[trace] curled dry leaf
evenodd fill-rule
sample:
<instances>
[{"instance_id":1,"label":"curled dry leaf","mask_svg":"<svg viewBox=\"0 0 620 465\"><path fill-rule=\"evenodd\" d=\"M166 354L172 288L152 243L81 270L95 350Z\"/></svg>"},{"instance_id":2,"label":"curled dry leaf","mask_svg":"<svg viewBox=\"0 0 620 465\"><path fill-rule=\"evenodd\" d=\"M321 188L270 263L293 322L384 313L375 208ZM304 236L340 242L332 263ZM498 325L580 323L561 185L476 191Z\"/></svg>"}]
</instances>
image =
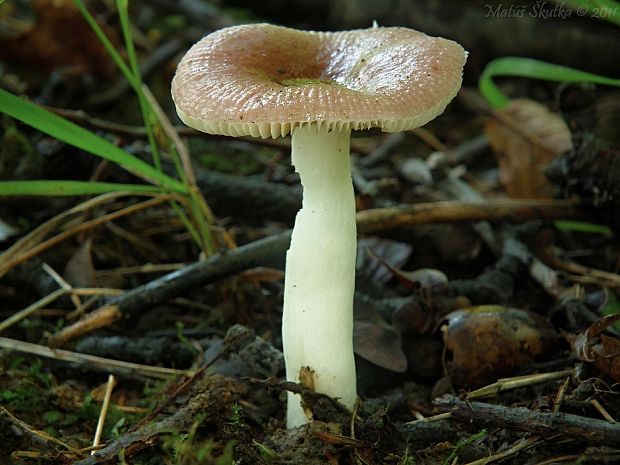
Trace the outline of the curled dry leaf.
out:
<instances>
[{"instance_id":1,"label":"curled dry leaf","mask_svg":"<svg viewBox=\"0 0 620 465\"><path fill-rule=\"evenodd\" d=\"M446 316L447 324L443 329L445 344L449 359L446 364L452 383L456 386L480 387L494 381L498 378L508 376L548 354L555 347L557 336L549 322L541 316L532 312L514 308L488 305L455 311Z\"/></svg>"},{"instance_id":2,"label":"curled dry leaf","mask_svg":"<svg viewBox=\"0 0 620 465\"><path fill-rule=\"evenodd\" d=\"M397 372L404 372L407 368L407 360L403 351L401 338L400 334L394 326L387 323L372 304L364 299L356 297L354 305L354 350L357 355L384 369ZM385 283L394 277L393 269L403 265L411 255L412 247L404 243L373 237L358 240L356 269L359 274L374 282Z\"/></svg>"},{"instance_id":3,"label":"curled dry leaf","mask_svg":"<svg viewBox=\"0 0 620 465\"><path fill-rule=\"evenodd\" d=\"M592 363L597 369L613 378L615 382L620 382L620 339L602 333L609 326L620 320L620 314L613 314L600 319L594 323L585 331L577 336L571 343L574 352L579 359L586 362Z\"/></svg>"},{"instance_id":4,"label":"curled dry leaf","mask_svg":"<svg viewBox=\"0 0 620 465\"><path fill-rule=\"evenodd\" d=\"M88 237L75 251L67 262L63 274L66 281L74 287L97 287L99 284L95 276L95 269L92 257L92 237Z\"/></svg>"},{"instance_id":5,"label":"curled dry leaf","mask_svg":"<svg viewBox=\"0 0 620 465\"><path fill-rule=\"evenodd\" d=\"M394 372L404 372L407 368L407 360L402 348L401 337L395 328L384 321L375 308L362 299L355 299L354 345L354 350L356 354L376 365Z\"/></svg>"},{"instance_id":6,"label":"curled dry leaf","mask_svg":"<svg viewBox=\"0 0 620 465\"><path fill-rule=\"evenodd\" d=\"M506 108L498 111L485 127L485 133L497 158L500 172L500 179L509 196L517 198L552 198L553 186L545 177L544 170L553 159L562 153L572 149L571 133L562 118L537 102L525 99L513 100Z\"/></svg>"}]
</instances>

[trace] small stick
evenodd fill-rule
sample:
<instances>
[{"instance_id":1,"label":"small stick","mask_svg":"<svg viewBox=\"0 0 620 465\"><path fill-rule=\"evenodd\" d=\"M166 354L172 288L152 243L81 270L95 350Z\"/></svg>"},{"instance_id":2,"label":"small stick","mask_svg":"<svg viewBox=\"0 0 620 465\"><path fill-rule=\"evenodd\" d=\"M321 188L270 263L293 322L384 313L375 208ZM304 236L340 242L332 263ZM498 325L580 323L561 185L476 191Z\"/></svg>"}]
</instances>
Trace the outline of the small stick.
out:
<instances>
[{"instance_id":1,"label":"small stick","mask_svg":"<svg viewBox=\"0 0 620 465\"><path fill-rule=\"evenodd\" d=\"M426 162L432 170L441 169L446 170L457 165L466 163L471 160L476 156L489 147L488 141L485 135L483 134L472 139L467 140L456 146L445 151L438 151L430 155Z\"/></svg>"},{"instance_id":2,"label":"small stick","mask_svg":"<svg viewBox=\"0 0 620 465\"><path fill-rule=\"evenodd\" d=\"M605 419L606 420L611 423L616 423L616 421L611 415L597 399L592 399L590 402L594 407Z\"/></svg>"},{"instance_id":3,"label":"small stick","mask_svg":"<svg viewBox=\"0 0 620 465\"><path fill-rule=\"evenodd\" d=\"M66 289L60 288L38 300L24 309L15 313L1 322L0 323L0 332L1 332L20 321L26 318L67 293Z\"/></svg>"},{"instance_id":4,"label":"small stick","mask_svg":"<svg viewBox=\"0 0 620 465\"><path fill-rule=\"evenodd\" d=\"M162 194L156 197L138 203L84 222L74 227L33 246L17 255L7 260L0 264L0 275L5 273L13 267L31 258L74 235L86 230L92 229L97 226L120 217L132 214L140 210L150 208L168 201L178 196Z\"/></svg>"},{"instance_id":5,"label":"small stick","mask_svg":"<svg viewBox=\"0 0 620 465\"><path fill-rule=\"evenodd\" d=\"M5 408L0 405L0 418L5 415L9 420L10 422L27 434L35 436L47 443L53 443L75 454L82 455L81 451L72 447L68 444L54 437L43 431L37 430L18 418Z\"/></svg>"},{"instance_id":6,"label":"small stick","mask_svg":"<svg viewBox=\"0 0 620 465\"><path fill-rule=\"evenodd\" d=\"M506 450L478 460L464 464L467 465L486 465L486 464L504 459L507 457L514 455L523 450L530 447L542 442L540 437L535 436L520 441L513 445L513 446Z\"/></svg>"},{"instance_id":7,"label":"small stick","mask_svg":"<svg viewBox=\"0 0 620 465\"><path fill-rule=\"evenodd\" d=\"M116 296L121 295L125 292L127 292L122 289L112 288L105 288L74 288L72 291L73 294L80 296Z\"/></svg>"},{"instance_id":8,"label":"small stick","mask_svg":"<svg viewBox=\"0 0 620 465\"><path fill-rule=\"evenodd\" d=\"M125 293L79 321L52 336L49 341L50 345L58 347L63 345L69 340L110 324L121 317L130 317L140 312L211 282L233 275L257 266L266 266L276 258L283 257L290 241L290 231L284 231L277 235L262 239L219 254L212 255L206 260L192 264ZM357 213L358 230L364 233L392 229L404 226L445 221L497 220L543 218L573 218L583 215L578 203L563 201L521 201L469 202L449 201L419 204L403 207L368 210Z\"/></svg>"},{"instance_id":9,"label":"small stick","mask_svg":"<svg viewBox=\"0 0 620 465\"><path fill-rule=\"evenodd\" d=\"M532 385L573 375L575 374L573 368L555 372L519 376L511 378L506 378L500 379L496 382L476 390L469 392L466 396L466 400L493 396L501 392L527 386Z\"/></svg>"},{"instance_id":10,"label":"small stick","mask_svg":"<svg viewBox=\"0 0 620 465\"><path fill-rule=\"evenodd\" d=\"M554 400L554 403L552 408L552 412L557 414L560 410L561 405L563 401L571 378L568 375L560 387L556 396Z\"/></svg>"},{"instance_id":11,"label":"small stick","mask_svg":"<svg viewBox=\"0 0 620 465\"><path fill-rule=\"evenodd\" d=\"M146 85L143 85L143 92L147 100L160 121L162 129L174 146L180 159L187 182L191 187L196 187L196 180L189 152L187 147L181 139L178 133L174 128L167 116L160 106L158 102Z\"/></svg>"},{"instance_id":12,"label":"small stick","mask_svg":"<svg viewBox=\"0 0 620 465\"><path fill-rule=\"evenodd\" d=\"M366 156L359 161L360 165L369 168L378 164L382 161L403 141L405 137L403 132L398 132L386 136L376 148L372 150L368 156ZM353 148L352 151L356 151Z\"/></svg>"},{"instance_id":13,"label":"small stick","mask_svg":"<svg viewBox=\"0 0 620 465\"><path fill-rule=\"evenodd\" d=\"M589 267L573 262L564 260L556 255L552 246L553 234L551 231L542 231L539 235L539 247L542 253L544 261L552 267L576 275L587 282L593 283L597 283L601 286L615 287L620 286L620 276L615 273Z\"/></svg>"},{"instance_id":14,"label":"small stick","mask_svg":"<svg viewBox=\"0 0 620 465\"><path fill-rule=\"evenodd\" d=\"M96 356L81 353L58 349L50 349L49 347L8 338L0 337L0 348L18 351L67 362L75 363L82 366L93 366L104 367L111 371L121 372L125 371L134 372L154 378L162 379L166 379L172 376L193 376L196 371L190 370L183 370L146 365L122 361Z\"/></svg>"},{"instance_id":15,"label":"small stick","mask_svg":"<svg viewBox=\"0 0 620 465\"><path fill-rule=\"evenodd\" d=\"M578 454L573 455L566 455L557 457L553 457L537 463L534 465L556 465L562 462L570 462L571 464L578 463L577 460L582 456Z\"/></svg>"},{"instance_id":16,"label":"small stick","mask_svg":"<svg viewBox=\"0 0 620 465\"><path fill-rule=\"evenodd\" d=\"M620 424L587 417L564 413L557 414L533 410L525 407L510 407L488 403L464 401L454 396L445 396L434 401L434 405L441 411L448 411L452 413L451 419L469 424L497 427L530 432L536 434L547 436L560 433L572 437L590 441L593 444L602 444L612 447L620 447Z\"/></svg>"},{"instance_id":17,"label":"small stick","mask_svg":"<svg viewBox=\"0 0 620 465\"><path fill-rule=\"evenodd\" d=\"M81 308L81 302L78 295L72 294L71 295L72 287L59 273L57 273L51 266L44 262L42 265L43 270L48 273L53 280L62 288L66 290L69 295L72 302L76 308Z\"/></svg>"},{"instance_id":18,"label":"small stick","mask_svg":"<svg viewBox=\"0 0 620 465\"><path fill-rule=\"evenodd\" d=\"M432 132L427 129L423 127L417 127L419 128L412 129L411 132L428 145L437 151L447 151L447 146L440 141Z\"/></svg>"},{"instance_id":19,"label":"small stick","mask_svg":"<svg viewBox=\"0 0 620 465\"><path fill-rule=\"evenodd\" d=\"M69 290L63 287L52 292L22 310L17 312L4 320L0 322L0 333L11 326L35 313L64 295L68 294L72 296L100 296L119 295L124 293L124 290L105 288L72 288ZM76 311L83 310L88 302L80 306Z\"/></svg>"},{"instance_id":20,"label":"small stick","mask_svg":"<svg viewBox=\"0 0 620 465\"><path fill-rule=\"evenodd\" d=\"M425 203L361 211L357 213L358 228L362 233L367 233L394 229L426 223L475 221L502 221L509 220L514 221L534 219L551 219L584 218L585 214L578 204L570 201L506 200L475 202L448 201Z\"/></svg>"},{"instance_id":21,"label":"small stick","mask_svg":"<svg viewBox=\"0 0 620 465\"><path fill-rule=\"evenodd\" d=\"M159 303L164 302L191 291L202 285L239 273L249 268L264 266L274 259L283 255L290 241L290 230L285 232L214 255L205 260L194 263L182 269L163 276L127 292L113 300L106 305L90 313L86 317L52 336L49 340L49 344L56 347L61 346L69 340L87 333L95 329L107 326L122 317L130 317Z\"/></svg>"},{"instance_id":22,"label":"small stick","mask_svg":"<svg viewBox=\"0 0 620 465\"><path fill-rule=\"evenodd\" d=\"M414 425L421 423L429 423L449 419L451 415L451 413L447 412L439 414L433 416L420 418L409 422L404 423L403 426L406 427Z\"/></svg>"},{"instance_id":23,"label":"small stick","mask_svg":"<svg viewBox=\"0 0 620 465\"><path fill-rule=\"evenodd\" d=\"M64 221L67 221L72 215L76 215L95 207L125 196L135 196L135 193L123 192L113 192L103 194L85 201L69 209L64 211L49 219L19 239L11 246L0 254L0 278L11 268L6 266L8 262L29 249L34 245L38 244ZM155 194L146 194L147 196L151 197Z\"/></svg>"},{"instance_id":24,"label":"small stick","mask_svg":"<svg viewBox=\"0 0 620 465\"><path fill-rule=\"evenodd\" d=\"M116 383L114 376L111 373L108 377L108 379L99 417L92 446L95 448L99 446L101 437L107 414L109 408L112 391ZM91 455L95 455L96 450L91 451Z\"/></svg>"}]
</instances>

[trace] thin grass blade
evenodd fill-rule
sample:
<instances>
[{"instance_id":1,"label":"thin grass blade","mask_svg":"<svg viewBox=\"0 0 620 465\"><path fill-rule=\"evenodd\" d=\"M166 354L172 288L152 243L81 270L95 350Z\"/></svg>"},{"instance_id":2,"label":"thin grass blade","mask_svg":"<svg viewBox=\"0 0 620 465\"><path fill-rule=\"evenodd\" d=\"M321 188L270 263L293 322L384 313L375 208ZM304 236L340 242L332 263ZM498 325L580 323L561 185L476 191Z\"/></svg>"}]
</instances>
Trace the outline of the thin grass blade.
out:
<instances>
[{"instance_id":1,"label":"thin grass blade","mask_svg":"<svg viewBox=\"0 0 620 465\"><path fill-rule=\"evenodd\" d=\"M129 184L64 180L33 180L31 181L0 181L0 197L9 196L72 196L98 194L113 192L134 192L137 194L154 193L161 192L161 188L150 185Z\"/></svg>"},{"instance_id":2,"label":"thin grass blade","mask_svg":"<svg viewBox=\"0 0 620 465\"><path fill-rule=\"evenodd\" d=\"M589 82L597 84L620 87L620 80L594 74L568 67L545 62L533 59L517 57L504 57L493 60L487 64L479 79L479 91L490 104L498 109L509 103L509 98L501 92L492 79L498 76L512 76L560 82Z\"/></svg>"},{"instance_id":3,"label":"thin grass blade","mask_svg":"<svg viewBox=\"0 0 620 465\"><path fill-rule=\"evenodd\" d=\"M4 112L18 120L66 143L97 156L115 163L142 178L159 185L161 188L183 193L187 191L186 187L178 181L160 172L149 164L126 152L97 135L34 104L15 96L0 88L0 112Z\"/></svg>"}]
</instances>

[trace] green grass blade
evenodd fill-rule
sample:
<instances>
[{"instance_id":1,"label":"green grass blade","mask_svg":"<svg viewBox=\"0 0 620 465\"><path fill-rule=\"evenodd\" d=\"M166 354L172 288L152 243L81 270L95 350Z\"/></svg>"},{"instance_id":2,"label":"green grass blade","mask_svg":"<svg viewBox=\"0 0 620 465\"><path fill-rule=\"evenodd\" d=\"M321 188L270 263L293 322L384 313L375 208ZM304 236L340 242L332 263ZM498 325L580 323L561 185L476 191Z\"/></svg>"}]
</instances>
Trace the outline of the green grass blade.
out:
<instances>
[{"instance_id":1,"label":"green grass blade","mask_svg":"<svg viewBox=\"0 0 620 465\"><path fill-rule=\"evenodd\" d=\"M605 289L605 295L607 300L605 304L601 310L601 314L604 316L614 315L620 313L620 302L616 296L614 292L609 289ZM620 321L616 321L613 326L617 331L620 331Z\"/></svg>"},{"instance_id":2,"label":"green grass blade","mask_svg":"<svg viewBox=\"0 0 620 465\"><path fill-rule=\"evenodd\" d=\"M161 171L161 164L158 149L153 130L152 120L155 115L149 103L145 97L143 89L143 84L137 56L131 31L131 27L128 10L128 0L117 0L116 5L120 20L131 71L133 79L136 85L135 88L147 135L155 168Z\"/></svg>"},{"instance_id":3,"label":"green grass blade","mask_svg":"<svg viewBox=\"0 0 620 465\"><path fill-rule=\"evenodd\" d=\"M561 82L589 82L597 84L620 87L620 79L615 79L586 72L568 67L527 58L515 57L505 57L493 60L487 64L479 79L479 90L483 97L494 107L500 108L506 105L509 100L492 81L495 76L513 76Z\"/></svg>"},{"instance_id":4,"label":"green grass blade","mask_svg":"<svg viewBox=\"0 0 620 465\"><path fill-rule=\"evenodd\" d=\"M155 193L162 191L157 186L145 185L98 182L63 180L29 180L27 181L0 181L0 197L13 196L71 196L97 194L112 192Z\"/></svg>"},{"instance_id":5,"label":"green grass blade","mask_svg":"<svg viewBox=\"0 0 620 465\"><path fill-rule=\"evenodd\" d=\"M129 68L121 56L117 51L114 46L105 34L98 23L85 6L81 0L73 0L76 6L99 40L125 77L132 87L137 93L140 88L139 84L135 81L134 76Z\"/></svg>"},{"instance_id":6,"label":"green grass blade","mask_svg":"<svg viewBox=\"0 0 620 465\"><path fill-rule=\"evenodd\" d=\"M187 189L182 183L162 173L149 164L126 152L97 135L34 104L24 100L0 89L0 112L5 112L10 116L47 134L71 145L97 156L115 163L138 176L146 179L172 191L185 193Z\"/></svg>"},{"instance_id":7,"label":"green grass blade","mask_svg":"<svg viewBox=\"0 0 620 465\"><path fill-rule=\"evenodd\" d=\"M579 221L565 220L556 220L554 223L559 230L566 231L589 233L593 234L612 235L613 233L611 229L607 226L593 223Z\"/></svg>"}]
</instances>

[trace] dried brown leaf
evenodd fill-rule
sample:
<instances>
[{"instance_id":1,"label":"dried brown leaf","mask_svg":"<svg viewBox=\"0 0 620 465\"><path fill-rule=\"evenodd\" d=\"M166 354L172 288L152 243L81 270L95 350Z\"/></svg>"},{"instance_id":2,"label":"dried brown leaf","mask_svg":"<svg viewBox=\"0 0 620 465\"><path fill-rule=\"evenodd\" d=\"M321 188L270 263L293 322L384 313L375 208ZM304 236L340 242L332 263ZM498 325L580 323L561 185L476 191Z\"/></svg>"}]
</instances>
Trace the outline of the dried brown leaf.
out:
<instances>
[{"instance_id":1,"label":"dried brown leaf","mask_svg":"<svg viewBox=\"0 0 620 465\"><path fill-rule=\"evenodd\" d=\"M553 188L545 176L544 171L548 164L559 154L572 149L571 134L563 119L543 105L531 100L521 99L512 101L506 108L498 111L485 127L485 133L497 158L500 172L500 179L509 196L516 198L552 198Z\"/></svg>"},{"instance_id":2,"label":"dried brown leaf","mask_svg":"<svg viewBox=\"0 0 620 465\"><path fill-rule=\"evenodd\" d=\"M591 363L602 372L613 378L616 382L620 382L620 339L616 337L606 335L602 332L609 326L620 320L620 314L613 314L600 319L591 325L587 330L580 334L571 342L573 350L576 355L580 360Z\"/></svg>"},{"instance_id":3,"label":"dried brown leaf","mask_svg":"<svg viewBox=\"0 0 620 465\"><path fill-rule=\"evenodd\" d=\"M67 262L63 275L65 280L74 287L83 288L97 287L98 285L95 275L95 270L92 258L92 238L90 237L82 243Z\"/></svg>"},{"instance_id":4,"label":"dried brown leaf","mask_svg":"<svg viewBox=\"0 0 620 465\"><path fill-rule=\"evenodd\" d=\"M355 300L354 349L356 354L380 367L397 372L404 372L407 368L407 360L402 348L401 337L394 327L385 322L376 309L366 302L360 299Z\"/></svg>"}]
</instances>

